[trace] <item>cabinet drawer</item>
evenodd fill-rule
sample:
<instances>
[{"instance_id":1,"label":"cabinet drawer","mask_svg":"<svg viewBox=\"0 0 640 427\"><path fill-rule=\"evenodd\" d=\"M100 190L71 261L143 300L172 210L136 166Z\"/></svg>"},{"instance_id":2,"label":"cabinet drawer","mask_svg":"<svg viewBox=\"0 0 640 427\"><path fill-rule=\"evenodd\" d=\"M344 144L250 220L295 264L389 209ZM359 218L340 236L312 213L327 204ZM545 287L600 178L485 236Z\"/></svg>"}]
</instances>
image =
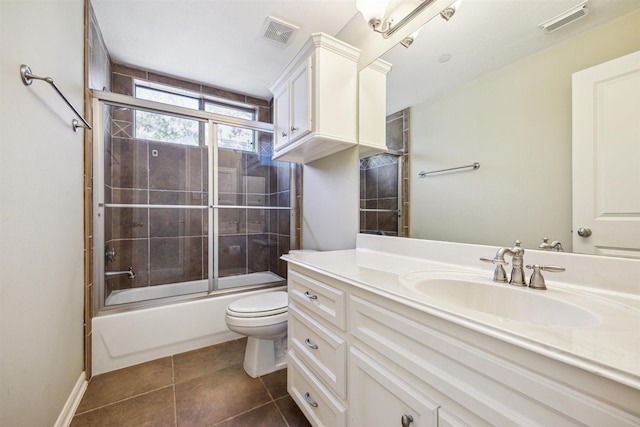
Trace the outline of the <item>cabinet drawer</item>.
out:
<instances>
[{"instance_id":1,"label":"cabinet drawer","mask_svg":"<svg viewBox=\"0 0 640 427\"><path fill-rule=\"evenodd\" d=\"M289 304L289 349L293 350L310 369L315 374L338 395L346 399L346 342L344 338L333 333L311 317L303 312L294 304Z\"/></svg>"},{"instance_id":2,"label":"cabinet drawer","mask_svg":"<svg viewBox=\"0 0 640 427\"><path fill-rule=\"evenodd\" d=\"M346 408L341 401L331 394L309 370L303 364L293 351L289 351L287 375L287 385L289 393L303 412L309 421L316 427L326 426L329 427L341 427L346 426L347 412Z\"/></svg>"},{"instance_id":3,"label":"cabinet drawer","mask_svg":"<svg viewBox=\"0 0 640 427\"><path fill-rule=\"evenodd\" d=\"M389 371L382 365L355 347L351 347L350 364L350 426L355 427L411 425L413 427L438 427L437 414L438 406L420 392ZM405 424L401 421L405 418Z\"/></svg>"},{"instance_id":4,"label":"cabinet drawer","mask_svg":"<svg viewBox=\"0 0 640 427\"><path fill-rule=\"evenodd\" d=\"M346 326L346 320L345 310L346 298L344 292L318 280L290 269L288 276L288 291L289 299L297 304L301 309L329 322L344 331Z\"/></svg>"}]
</instances>

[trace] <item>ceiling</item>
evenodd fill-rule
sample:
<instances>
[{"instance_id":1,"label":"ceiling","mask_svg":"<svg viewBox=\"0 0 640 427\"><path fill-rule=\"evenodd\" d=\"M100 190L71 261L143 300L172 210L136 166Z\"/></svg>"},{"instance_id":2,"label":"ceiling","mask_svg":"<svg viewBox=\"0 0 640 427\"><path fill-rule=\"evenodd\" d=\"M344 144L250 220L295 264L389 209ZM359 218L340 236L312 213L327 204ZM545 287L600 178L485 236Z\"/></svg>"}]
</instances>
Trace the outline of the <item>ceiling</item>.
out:
<instances>
[{"instance_id":1,"label":"ceiling","mask_svg":"<svg viewBox=\"0 0 640 427\"><path fill-rule=\"evenodd\" d=\"M605 22L640 8L640 0L588 0L589 11L587 15L551 33L547 33L538 25L582 3L585 0L464 0L459 6L457 12L448 22L437 17L424 26L413 44L408 49L398 45L382 57L392 64L393 68L387 79L387 112L392 113L448 91L470 80L589 30ZM449 55L448 61L440 62L443 55ZM637 34L640 39L640 27Z\"/></svg>"},{"instance_id":2,"label":"ceiling","mask_svg":"<svg viewBox=\"0 0 640 427\"><path fill-rule=\"evenodd\" d=\"M91 0L107 48L113 61L227 89L265 99L271 98L268 86L312 34L320 31L333 36L346 33L350 27L361 26L367 31L365 21L358 16L354 0ZM449 23L437 17L427 23L410 49L396 46L383 57L394 65L387 82L388 113L405 108L553 44L559 42L640 7L640 0L589 0L590 12L587 16L551 34L547 34L537 25L578 4L582 0L464 0ZM275 16L299 27L286 47L262 38L268 16ZM450 55L449 61L442 63L438 59L445 54ZM346 40L357 46L356 40Z\"/></svg>"},{"instance_id":3,"label":"ceiling","mask_svg":"<svg viewBox=\"0 0 640 427\"><path fill-rule=\"evenodd\" d=\"M322 32L335 36L356 13L355 0L91 0L105 43L113 61L227 89L265 99L272 98L268 86L313 33ZM285 46L263 38L265 23L270 15L300 27Z\"/></svg>"}]
</instances>

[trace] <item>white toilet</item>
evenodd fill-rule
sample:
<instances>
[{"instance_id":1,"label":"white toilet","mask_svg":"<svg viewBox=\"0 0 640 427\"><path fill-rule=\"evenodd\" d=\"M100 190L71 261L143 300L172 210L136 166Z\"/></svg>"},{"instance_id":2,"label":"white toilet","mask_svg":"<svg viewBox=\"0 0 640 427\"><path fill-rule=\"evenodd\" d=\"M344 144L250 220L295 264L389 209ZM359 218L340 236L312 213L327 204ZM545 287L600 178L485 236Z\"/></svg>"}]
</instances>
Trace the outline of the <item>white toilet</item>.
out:
<instances>
[{"instance_id":1,"label":"white toilet","mask_svg":"<svg viewBox=\"0 0 640 427\"><path fill-rule=\"evenodd\" d=\"M228 305L225 318L227 326L230 330L248 337L244 361L244 369L252 377L258 377L282 369L286 367L288 300L287 291L275 291L249 296L235 301Z\"/></svg>"}]
</instances>

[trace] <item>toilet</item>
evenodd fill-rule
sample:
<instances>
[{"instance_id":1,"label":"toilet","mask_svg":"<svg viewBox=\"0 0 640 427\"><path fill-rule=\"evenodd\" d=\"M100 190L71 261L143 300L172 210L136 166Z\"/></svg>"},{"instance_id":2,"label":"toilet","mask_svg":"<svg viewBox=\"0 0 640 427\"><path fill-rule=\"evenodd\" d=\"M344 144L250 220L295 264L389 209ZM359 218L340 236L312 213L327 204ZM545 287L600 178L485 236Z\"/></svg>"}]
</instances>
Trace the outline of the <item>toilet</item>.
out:
<instances>
[{"instance_id":1,"label":"toilet","mask_svg":"<svg viewBox=\"0 0 640 427\"><path fill-rule=\"evenodd\" d=\"M232 331L248 337L244 360L244 370L252 377L258 377L282 369L286 367L288 300L287 291L275 291L250 296L239 299L231 303L226 310L225 320L228 328Z\"/></svg>"}]
</instances>

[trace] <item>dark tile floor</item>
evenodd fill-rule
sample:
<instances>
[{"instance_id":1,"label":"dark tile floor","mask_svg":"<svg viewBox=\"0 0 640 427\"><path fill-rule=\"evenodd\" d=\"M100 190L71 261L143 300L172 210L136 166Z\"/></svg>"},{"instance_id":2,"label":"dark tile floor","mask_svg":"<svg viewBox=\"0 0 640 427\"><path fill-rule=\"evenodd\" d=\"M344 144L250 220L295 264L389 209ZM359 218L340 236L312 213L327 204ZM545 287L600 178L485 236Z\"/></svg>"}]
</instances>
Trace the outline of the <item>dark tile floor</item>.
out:
<instances>
[{"instance_id":1,"label":"dark tile floor","mask_svg":"<svg viewBox=\"0 0 640 427\"><path fill-rule=\"evenodd\" d=\"M242 365L246 339L240 339L144 363L93 377L90 382L71 424L72 427L124 426L163 426L278 427L311 426L302 413L288 394L286 388L286 369L258 378L251 378L244 371Z\"/></svg>"}]
</instances>

